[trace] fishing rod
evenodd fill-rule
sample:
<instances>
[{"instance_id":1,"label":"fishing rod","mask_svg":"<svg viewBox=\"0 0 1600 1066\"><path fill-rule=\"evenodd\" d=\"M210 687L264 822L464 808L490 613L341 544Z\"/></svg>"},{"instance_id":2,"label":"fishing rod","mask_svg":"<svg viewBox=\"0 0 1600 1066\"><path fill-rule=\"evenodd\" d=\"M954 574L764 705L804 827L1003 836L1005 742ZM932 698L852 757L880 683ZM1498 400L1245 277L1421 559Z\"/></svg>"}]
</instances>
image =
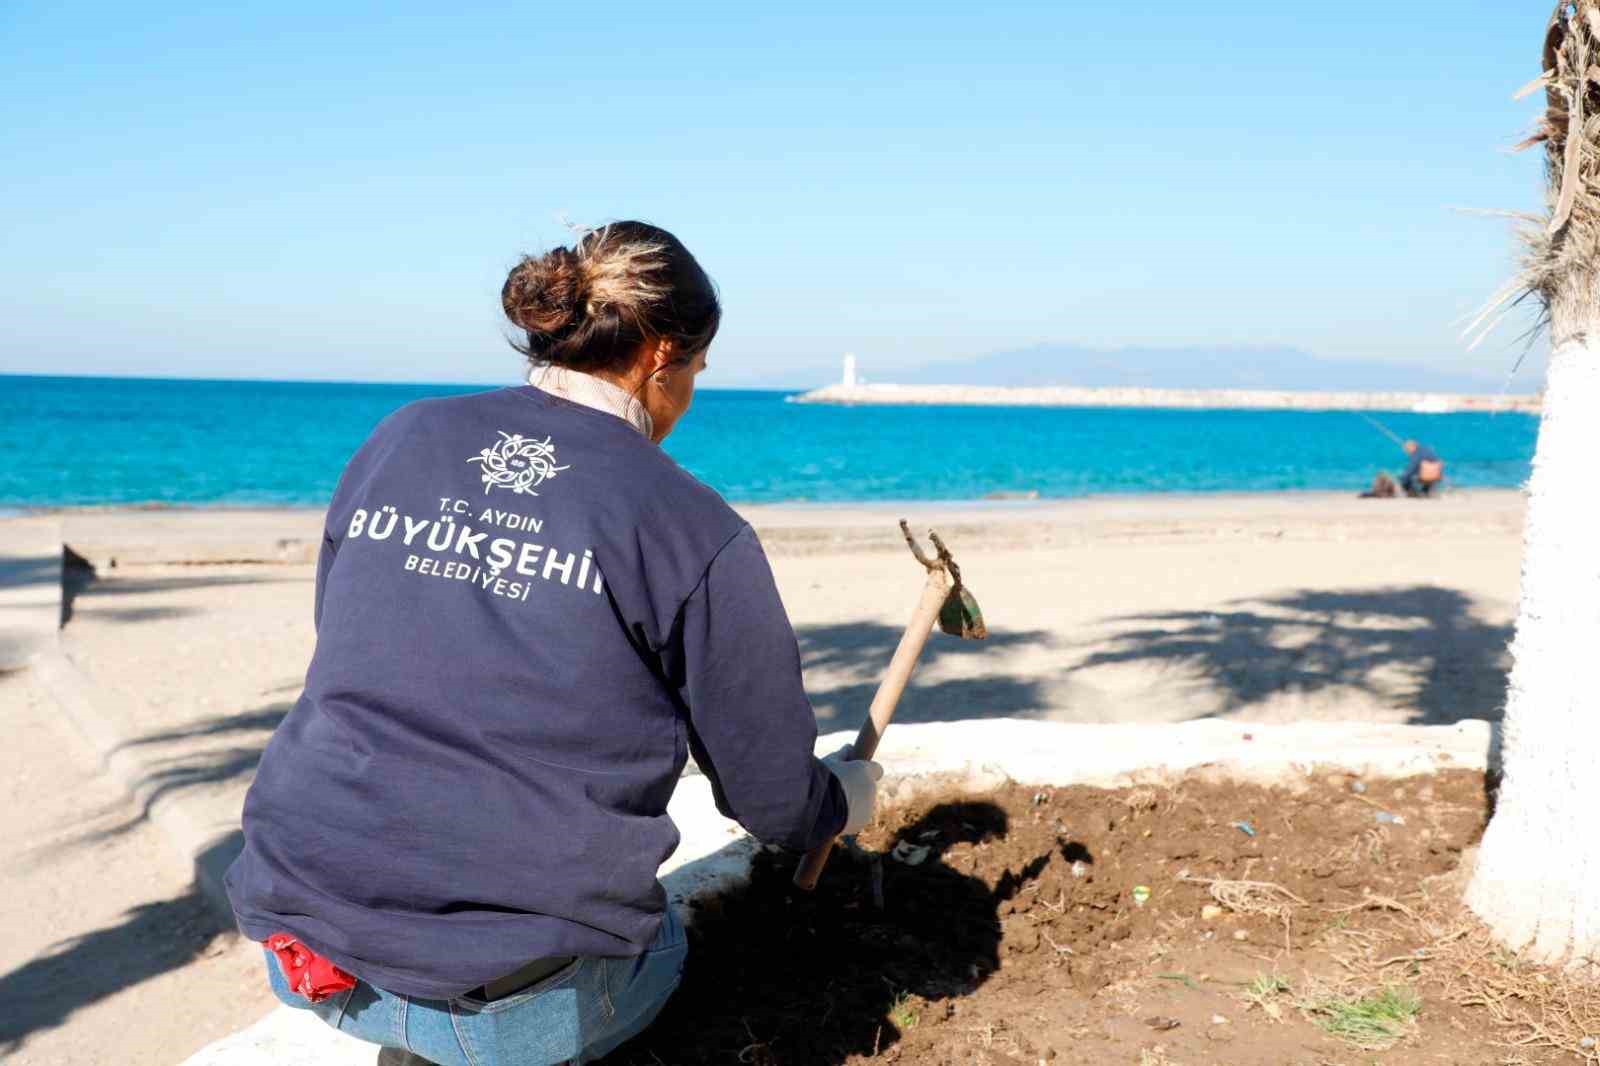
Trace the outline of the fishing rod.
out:
<instances>
[{"instance_id":1,"label":"fishing rod","mask_svg":"<svg viewBox=\"0 0 1600 1066\"><path fill-rule=\"evenodd\" d=\"M1352 412L1367 422L1397 445L1404 447L1405 440L1393 432L1376 419L1363 412Z\"/></svg>"}]
</instances>

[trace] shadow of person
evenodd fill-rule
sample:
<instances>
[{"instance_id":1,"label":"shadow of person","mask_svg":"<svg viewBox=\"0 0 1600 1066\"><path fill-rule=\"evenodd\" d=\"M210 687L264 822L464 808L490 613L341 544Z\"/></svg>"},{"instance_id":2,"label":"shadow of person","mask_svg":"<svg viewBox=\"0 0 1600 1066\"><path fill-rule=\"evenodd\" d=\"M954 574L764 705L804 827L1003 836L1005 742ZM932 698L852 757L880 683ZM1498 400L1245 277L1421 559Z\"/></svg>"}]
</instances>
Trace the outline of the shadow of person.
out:
<instances>
[{"instance_id":1,"label":"shadow of person","mask_svg":"<svg viewBox=\"0 0 1600 1066\"><path fill-rule=\"evenodd\" d=\"M755 1066L841 1063L853 1055L871 1055L895 1044L918 1010L939 1009L932 1004L970 994L999 968L1000 908L1051 861L1049 852L1001 875L994 887L945 861L952 846L1004 837L1008 829L1006 812L990 802L964 801L939 804L897 831L885 846L928 850L915 866L847 844L836 849L816 890L806 894L791 886L797 856L769 850L756 855L748 886L699 903L689 931L690 952L683 983L654 1026L605 1060L616 1066L674 1066L738 1061Z\"/></svg>"}]
</instances>

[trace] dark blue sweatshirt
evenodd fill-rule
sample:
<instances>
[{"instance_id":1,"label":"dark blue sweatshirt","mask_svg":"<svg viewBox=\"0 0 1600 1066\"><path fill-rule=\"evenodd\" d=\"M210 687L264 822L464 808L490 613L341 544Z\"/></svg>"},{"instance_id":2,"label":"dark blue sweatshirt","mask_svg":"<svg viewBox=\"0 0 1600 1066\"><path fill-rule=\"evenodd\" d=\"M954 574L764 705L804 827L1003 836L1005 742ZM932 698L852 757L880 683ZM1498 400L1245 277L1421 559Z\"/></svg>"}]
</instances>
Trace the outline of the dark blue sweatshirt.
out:
<instances>
[{"instance_id":1,"label":"dark blue sweatshirt","mask_svg":"<svg viewBox=\"0 0 1600 1066\"><path fill-rule=\"evenodd\" d=\"M384 421L348 465L329 509L315 592L316 646L302 696L268 743L243 810L244 849L225 881L241 930L256 940L284 930L372 985L429 999L458 995L542 956L632 956L652 941L666 904L655 873L679 841L665 808L690 751L711 781L718 806L761 840L805 850L843 827L846 801L835 778L812 754L816 723L802 686L797 644L757 538L726 504L622 419L525 387L410 404Z\"/></svg>"},{"instance_id":2,"label":"dark blue sweatshirt","mask_svg":"<svg viewBox=\"0 0 1600 1066\"><path fill-rule=\"evenodd\" d=\"M1423 444L1418 444L1414 452L1410 454L1408 464L1400 476L1401 481L1418 476L1423 462L1439 462L1438 456L1434 450Z\"/></svg>"}]
</instances>

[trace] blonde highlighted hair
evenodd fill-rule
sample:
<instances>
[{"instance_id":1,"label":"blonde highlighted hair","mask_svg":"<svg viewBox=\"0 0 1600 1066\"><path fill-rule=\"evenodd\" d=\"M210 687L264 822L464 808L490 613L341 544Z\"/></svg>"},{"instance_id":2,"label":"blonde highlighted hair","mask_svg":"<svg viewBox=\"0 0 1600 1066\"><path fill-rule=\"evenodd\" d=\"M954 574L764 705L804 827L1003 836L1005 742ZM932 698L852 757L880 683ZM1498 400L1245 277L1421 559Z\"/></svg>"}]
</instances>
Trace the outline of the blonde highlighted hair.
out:
<instances>
[{"instance_id":1,"label":"blonde highlighted hair","mask_svg":"<svg viewBox=\"0 0 1600 1066\"><path fill-rule=\"evenodd\" d=\"M526 333L526 342L513 345L536 364L558 365L581 371L620 370L627 366L642 342L669 342L677 362L686 362L710 346L720 323L721 307L714 284L682 243L669 232L644 222L622 221L582 232L570 247L558 247L537 256L526 256L510 271L502 290L502 306L509 320Z\"/></svg>"}]
</instances>

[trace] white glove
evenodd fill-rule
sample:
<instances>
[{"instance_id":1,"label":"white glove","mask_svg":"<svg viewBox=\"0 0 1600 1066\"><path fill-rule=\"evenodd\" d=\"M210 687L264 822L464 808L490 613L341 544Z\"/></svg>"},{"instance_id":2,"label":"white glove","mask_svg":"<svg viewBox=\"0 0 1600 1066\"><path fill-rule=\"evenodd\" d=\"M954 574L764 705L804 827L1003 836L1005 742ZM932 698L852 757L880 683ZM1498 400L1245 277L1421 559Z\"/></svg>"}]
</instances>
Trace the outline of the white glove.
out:
<instances>
[{"instance_id":1,"label":"white glove","mask_svg":"<svg viewBox=\"0 0 1600 1066\"><path fill-rule=\"evenodd\" d=\"M847 821L840 835L848 835L859 831L872 822L875 813L877 785L884 772L881 765L871 760L855 760L851 758L852 746L848 744L821 760L839 781L847 800Z\"/></svg>"}]
</instances>

